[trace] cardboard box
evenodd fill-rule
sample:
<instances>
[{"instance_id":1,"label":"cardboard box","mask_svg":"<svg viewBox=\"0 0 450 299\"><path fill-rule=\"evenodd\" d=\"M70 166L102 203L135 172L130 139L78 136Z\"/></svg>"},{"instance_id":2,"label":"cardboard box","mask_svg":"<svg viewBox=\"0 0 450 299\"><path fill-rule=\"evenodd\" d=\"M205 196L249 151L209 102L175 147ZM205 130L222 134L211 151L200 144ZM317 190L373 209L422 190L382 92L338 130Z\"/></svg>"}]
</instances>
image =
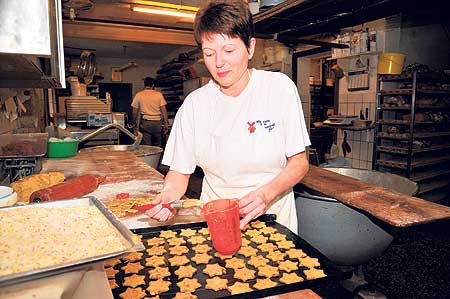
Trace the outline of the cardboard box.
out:
<instances>
[{"instance_id":1,"label":"cardboard box","mask_svg":"<svg viewBox=\"0 0 450 299\"><path fill-rule=\"evenodd\" d=\"M123 126L125 126L125 113L112 113L112 117L113 123L115 123L119 124Z\"/></svg>"},{"instance_id":2,"label":"cardboard box","mask_svg":"<svg viewBox=\"0 0 450 299\"><path fill-rule=\"evenodd\" d=\"M88 114L87 117L87 126L90 127L97 127L106 125L112 123L113 117L111 113L104 114L100 114L99 113L95 114Z\"/></svg>"}]
</instances>

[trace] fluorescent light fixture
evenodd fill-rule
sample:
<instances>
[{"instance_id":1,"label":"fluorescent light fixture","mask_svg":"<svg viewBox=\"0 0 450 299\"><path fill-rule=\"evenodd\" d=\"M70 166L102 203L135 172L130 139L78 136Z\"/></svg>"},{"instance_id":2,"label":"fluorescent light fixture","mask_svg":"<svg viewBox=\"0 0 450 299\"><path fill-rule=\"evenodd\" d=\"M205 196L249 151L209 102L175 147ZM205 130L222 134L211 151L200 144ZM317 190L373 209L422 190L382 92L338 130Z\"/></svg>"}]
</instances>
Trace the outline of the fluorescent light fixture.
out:
<instances>
[{"instance_id":1,"label":"fluorescent light fixture","mask_svg":"<svg viewBox=\"0 0 450 299\"><path fill-rule=\"evenodd\" d=\"M161 7L174 9L181 10L193 11L195 12L199 10L199 7L190 6L184 5L183 5L181 0L179 4L175 4L163 2L156 1L140 0L134 0L133 2L134 4L138 4L150 6Z\"/></svg>"},{"instance_id":2,"label":"fluorescent light fixture","mask_svg":"<svg viewBox=\"0 0 450 299\"><path fill-rule=\"evenodd\" d=\"M195 14L193 13L184 12L173 10L169 10L152 8L133 6L131 11L140 12L154 14L170 16L177 17L189 18L193 20L195 18Z\"/></svg>"}]
</instances>

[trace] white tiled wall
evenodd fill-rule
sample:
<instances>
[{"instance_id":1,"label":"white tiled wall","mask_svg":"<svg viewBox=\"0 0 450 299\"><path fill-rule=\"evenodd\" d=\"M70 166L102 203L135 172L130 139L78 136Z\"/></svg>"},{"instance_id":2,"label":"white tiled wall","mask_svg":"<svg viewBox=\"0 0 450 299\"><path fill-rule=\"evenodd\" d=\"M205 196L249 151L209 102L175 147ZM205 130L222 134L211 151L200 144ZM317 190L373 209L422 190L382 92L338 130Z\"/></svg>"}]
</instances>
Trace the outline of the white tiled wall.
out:
<instances>
[{"instance_id":1,"label":"white tiled wall","mask_svg":"<svg viewBox=\"0 0 450 299\"><path fill-rule=\"evenodd\" d=\"M339 83L339 114L349 116L358 116L361 109L365 115L365 109L369 108L369 119L375 121L376 103L376 91L377 77L376 72L377 60L377 56L371 56L369 74L370 75L369 90L358 91L354 92L348 92L347 87L347 77L342 78ZM374 138L374 134L373 130L355 131L347 131L347 142L350 146L352 151L346 157L353 168L372 169L372 162ZM355 59L344 61L338 60L338 63L343 67L345 74L351 69ZM340 155L343 156L342 146L343 138L343 129L338 130L338 136L337 140L340 151Z\"/></svg>"}]
</instances>

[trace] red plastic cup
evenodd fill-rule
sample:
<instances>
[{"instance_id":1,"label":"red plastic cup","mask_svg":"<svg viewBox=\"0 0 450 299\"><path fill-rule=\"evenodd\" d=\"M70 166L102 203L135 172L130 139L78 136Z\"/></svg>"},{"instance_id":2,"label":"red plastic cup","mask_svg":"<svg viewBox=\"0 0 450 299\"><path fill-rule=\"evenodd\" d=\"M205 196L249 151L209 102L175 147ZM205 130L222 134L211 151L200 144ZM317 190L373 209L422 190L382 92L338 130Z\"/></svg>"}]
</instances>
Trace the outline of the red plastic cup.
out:
<instances>
[{"instance_id":1,"label":"red plastic cup","mask_svg":"<svg viewBox=\"0 0 450 299\"><path fill-rule=\"evenodd\" d=\"M224 255L231 255L238 251L241 246L241 236L239 212L239 207L237 199L218 199L210 202L204 205L202 212L207 222L214 248L220 253Z\"/></svg>"}]
</instances>

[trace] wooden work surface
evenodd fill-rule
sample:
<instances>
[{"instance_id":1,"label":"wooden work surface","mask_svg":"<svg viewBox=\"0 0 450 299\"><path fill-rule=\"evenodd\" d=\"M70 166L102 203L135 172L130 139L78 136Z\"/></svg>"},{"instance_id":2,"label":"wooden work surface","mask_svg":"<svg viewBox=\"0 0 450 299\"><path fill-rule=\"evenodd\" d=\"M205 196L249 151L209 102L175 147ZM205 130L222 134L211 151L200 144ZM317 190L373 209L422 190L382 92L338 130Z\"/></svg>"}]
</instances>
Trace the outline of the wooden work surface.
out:
<instances>
[{"instance_id":1,"label":"wooden work surface","mask_svg":"<svg viewBox=\"0 0 450 299\"><path fill-rule=\"evenodd\" d=\"M104 152L80 152L75 156L70 158L50 159L44 159L41 172L59 171L64 173L67 178L88 174L95 174L107 177L105 183L112 182L117 182L133 180L139 180L152 179L162 181L164 176L148 165L131 152L125 151L106 151Z\"/></svg>"},{"instance_id":2,"label":"wooden work surface","mask_svg":"<svg viewBox=\"0 0 450 299\"><path fill-rule=\"evenodd\" d=\"M301 184L352 207L365 211L379 219L392 225L398 227L405 227L432 222L437 220L450 219L450 208L445 206L426 201L421 199L400 194L381 187L376 186L321 168L310 166L310 169L306 176L302 179Z\"/></svg>"},{"instance_id":3,"label":"wooden work surface","mask_svg":"<svg viewBox=\"0 0 450 299\"><path fill-rule=\"evenodd\" d=\"M300 290L283 294L269 296L261 299L319 299L323 298L321 297L311 290L309 289L303 289L305 290Z\"/></svg>"}]
</instances>

